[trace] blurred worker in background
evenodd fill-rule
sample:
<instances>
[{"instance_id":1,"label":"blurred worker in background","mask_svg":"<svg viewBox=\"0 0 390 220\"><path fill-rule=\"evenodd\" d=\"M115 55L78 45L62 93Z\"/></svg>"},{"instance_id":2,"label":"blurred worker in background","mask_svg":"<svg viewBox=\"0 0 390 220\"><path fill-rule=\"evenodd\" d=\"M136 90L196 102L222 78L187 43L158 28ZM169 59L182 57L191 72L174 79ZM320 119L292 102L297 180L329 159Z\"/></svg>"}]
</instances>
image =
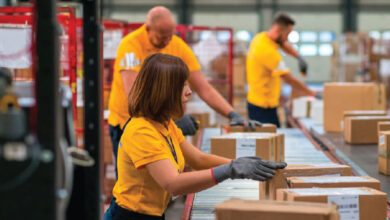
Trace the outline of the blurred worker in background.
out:
<instances>
[{"instance_id":1,"label":"blurred worker in background","mask_svg":"<svg viewBox=\"0 0 390 220\"><path fill-rule=\"evenodd\" d=\"M127 97L137 75L145 58L151 54L158 53L173 55L181 58L190 70L190 75L188 80L191 86L201 98L212 108L217 112L229 118L232 125L245 125L247 129L249 125L254 131L256 126L261 126L260 123L246 119L239 115L232 107L208 82L203 76L198 62L194 54L184 41L175 35L175 24L173 16L169 10L163 7L159 6L151 9L147 15L146 22L143 26L124 37L121 42L117 50L117 55L114 67L114 74L108 108L110 112L108 119L115 158L117 154L118 143L125 123L129 118ZM182 130L184 135L194 135L198 127L197 122L190 115L185 115L180 119L175 119L178 127ZM164 82L169 84L171 82Z\"/></svg>"},{"instance_id":2,"label":"blurred worker in background","mask_svg":"<svg viewBox=\"0 0 390 220\"><path fill-rule=\"evenodd\" d=\"M191 93L188 83L191 74L187 66L180 58L166 54L156 53L145 59L132 88L129 94L128 107L131 118L125 123L118 150L118 180L114 186L111 204L104 217L105 220L139 220L164 219L164 212L172 195L183 195L197 192L211 187L229 178L234 179L249 179L264 181L273 177L277 169L283 169L287 164L283 162L273 162L263 160L259 157L241 157L234 160L210 154L203 153L187 141L172 119L183 116L183 104L189 100ZM197 171L183 172L185 164Z\"/></svg>"},{"instance_id":3,"label":"blurred worker in background","mask_svg":"<svg viewBox=\"0 0 390 220\"><path fill-rule=\"evenodd\" d=\"M320 96L310 89L300 80L293 76L283 60L281 55L278 50L280 48L285 52L293 57L297 58L300 72L305 75L307 71L307 63L299 54L295 49L288 41L288 36L293 29L295 21L286 14L280 14L275 18L271 27L267 32L258 33L251 42L247 57L247 77L249 88L247 99L248 103L248 114L250 119L258 121L262 123L271 123L280 127L277 111L281 90L281 79L295 89L301 91L309 96Z\"/></svg>"}]
</instances>

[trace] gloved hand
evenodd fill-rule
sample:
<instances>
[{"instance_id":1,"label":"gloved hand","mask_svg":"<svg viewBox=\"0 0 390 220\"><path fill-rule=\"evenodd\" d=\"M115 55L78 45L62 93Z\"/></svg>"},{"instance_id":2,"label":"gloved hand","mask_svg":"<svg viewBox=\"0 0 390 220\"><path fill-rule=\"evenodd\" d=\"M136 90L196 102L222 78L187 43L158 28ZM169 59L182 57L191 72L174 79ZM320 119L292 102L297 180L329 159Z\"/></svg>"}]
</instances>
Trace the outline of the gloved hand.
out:
<instances>
[{"instance_id":1,"label":"gloved hand","mask_svg":"<svg viewBox=\"0 0 390 220\"><path fill-rule=\"evenodd\" d=\"M317 99L322 100L323 98L322 94L318 92L316 92L314 97Z\"/></svg>"},{"instance_id":2,"label":"gloved hand","mask_svg":"<svg viewBox=\"0 0 390 220\"><path fill-rule=\"evenodd\" d=\"M194 117L188 114L183 114L185 115L181 118L175 121L175 123L177 126L177 127L181 129L184 136L189 135L191 136L196 134L196 130L197 131L199 127L198 120Z\"/></svg>"},{"instance_id":3,"label":"gloved hand","mask_svg":"<svg viewBox=\"0 0 390 220\"><path fill-rule=\"evenodd\" d=\"M248 131L249 125L254 132L256 130L256 126L261 126L263 125L259 122L254 120L249 120L239 115L237 112L233 111L228 114L228 118L230 119L230 126L235 126L244 125L245 132L246 131Z\"/></svg>"},{"instance_id":4,"label":"gloved hand","mask_svg":"<svg viewBox=\"0 0 390 220\"><path fill-rule=\"evenodd\" d=\"M307 73L308 66L306 61L299 55L297 59L298 59L298 62L300 73L306 77Z\"/></svg>"},{"instance_id":5,"label":"gloved hand","mask_svg":"<svg viewBox=\"0 0 390 220\"><path fill-rule=\"evenodd\" d=\"M287 164L283 162L274 162L263 160L259 157L241 157L231 161L231 163L212 168L213 175L217 183L221 182L229 178L234 179L250 179L255 180L264 181L273 177L276 169L281 169L286 168Z\"/></svg>"}]
</instances>

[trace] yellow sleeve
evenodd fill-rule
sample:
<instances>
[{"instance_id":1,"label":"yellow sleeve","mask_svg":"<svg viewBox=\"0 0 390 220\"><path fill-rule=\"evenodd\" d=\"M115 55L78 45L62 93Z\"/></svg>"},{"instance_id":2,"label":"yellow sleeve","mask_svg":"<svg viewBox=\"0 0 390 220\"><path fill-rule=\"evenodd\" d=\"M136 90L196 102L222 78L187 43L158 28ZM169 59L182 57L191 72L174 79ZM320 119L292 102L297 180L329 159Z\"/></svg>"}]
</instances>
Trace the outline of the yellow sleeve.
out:
<instances>
[{"instance_id":1,"label":"yellow sleeve","mask_svg":"<svg viewBox=\"0 0 390 220\"><path fill-rule=\"evenodd\" d=\"M175 138L177 139L179 144L181 144L185 139L184 134L183 136L182 130L178 128L176 124L175 124L173 120L170 121L172 122L170 122L173 127L173 130Z\"/></svg>"},{"instance_id":2,"label":"yellow sleeve","mask_svg":"<svg viewBox=\"0 0 390 220\"><path fill-rule=\"evenodd\" d=\"M165 159L169 159L170 155L164 149L164 143L161 138L158 137L158 134L153 128L145 127L140 128L131 135L128 136L126 133L123 134L121 140L119 147L123 147L126 153L130 157L134 164L135 168L140 168L150 163L160 160Z\"/></svg>"},{"instance_id":3,"label":"yellow sleeve","mask_svg":"<svg viewBox=\"0 0 390 220\"><path fill-rule=\"evenodd\" d=\"M140 58L141 56L140 50L139 50L138 46L128 42L125 37L120 44L117 50L117 54L116 61L117 71L128 70L132 70L138 72L139 72L142 63Z\"/></svg>"},{"instance_id":4,"label":"yellow sleeve","mask_svg":"<svg viewBox=\"0 0 390 220\"><path fill-rule=\"evenodd\" d=\"M178 42L180 49L180 56L179 56L186 64L189 69L190 72L192 72L200 70L200 65L195 55L191 49L182 39L178 38Z\"/></svg>"}]
</instances>

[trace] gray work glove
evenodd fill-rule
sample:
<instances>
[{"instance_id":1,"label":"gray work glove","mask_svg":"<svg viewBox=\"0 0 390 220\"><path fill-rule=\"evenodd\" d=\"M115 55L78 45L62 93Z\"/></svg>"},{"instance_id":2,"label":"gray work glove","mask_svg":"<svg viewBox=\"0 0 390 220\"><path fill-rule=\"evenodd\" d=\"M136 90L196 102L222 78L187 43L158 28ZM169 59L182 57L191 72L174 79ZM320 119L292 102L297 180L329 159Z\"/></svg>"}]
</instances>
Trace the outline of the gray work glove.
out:
<instances>
[{"instance_id":1,"label":"gray work glove","mask_svg":"<svg viewBox=\"0 0 390 220\"><path fill-rule=\"evenodd\" d=\"M256 130L256 126L260 126L261 128L262 124L259 122L254 120L250 120L243 117L238 114L237 112L233 111L228 114L228 118L230 119L230 126L239 126L243 125L246 132L247 131L248 131L249 126L254 132Z\"/></svg>"},{"instance_id":2,"label":"gray work glove","mask_svg":"<svg viewBox=\"0 0 390 220\"><path fill-rule=\"evenodd\" d=\"M307 74L308 65L306 61L299 55L297 58L298 60L298 64L300 72L305 78Z\"/></svg>"},{"instance_id":3,"label":"gray work glove","mask_svg":"<svg viewBox=\"0 0 390 220\"><path fill-rule=\"evenodd\" d=\"M194 117L188 114L183 114L185 115L181 118L175 121L175 123L177 126L177 127L181 129L184 136L190 135L191 136L195 135L199 127L198 120Z\"/></svg>"},{"instance_id":4,"label":"gray work glove","mask_svg":"<svg viewBox=\"0 0 390 220\"><path fill-rule=\"evenodd\" d=\"M249 179L261 181L264 181L273 177L276 169L281 169L286 168L287 164L283 162L274 162L263 160L259 157L241 157L234 160L233 159L231 163L212 168L213 174L215 179L217 183L219 183L229 178L234 179Z\"/></svg>"}]
</instances>

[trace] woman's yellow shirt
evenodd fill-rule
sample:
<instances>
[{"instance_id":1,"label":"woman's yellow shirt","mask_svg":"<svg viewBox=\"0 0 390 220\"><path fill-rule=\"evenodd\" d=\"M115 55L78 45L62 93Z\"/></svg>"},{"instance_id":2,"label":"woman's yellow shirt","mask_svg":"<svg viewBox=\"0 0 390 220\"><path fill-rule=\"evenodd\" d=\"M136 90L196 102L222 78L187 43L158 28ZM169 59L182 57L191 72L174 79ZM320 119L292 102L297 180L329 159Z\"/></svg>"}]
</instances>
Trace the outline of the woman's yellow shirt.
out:
<instances>
[{"instance_id":1,"label":"woman's yellow shirt","mask_svg":"<svg viewBox=\"0 0 390 220\"><path fill-rule=\"evenodd\" d=\"M133 118L126 126L124 130L119 144L117 161L118 179L113 190L113 194L116 199L116 203L123 208L136 212L144 214L160 216L164 213L171 196L152 178L145 166L150 163L164 159L169 159L179 172L183 171L185 164L184 158L181 150L180 145L185 139L180 129L178 129L172 119L166 129L161 123L140 117L138 118ZM164 137L172 140L177 157L177 164L170 147Z\"/></svg>"}]
</instances>

